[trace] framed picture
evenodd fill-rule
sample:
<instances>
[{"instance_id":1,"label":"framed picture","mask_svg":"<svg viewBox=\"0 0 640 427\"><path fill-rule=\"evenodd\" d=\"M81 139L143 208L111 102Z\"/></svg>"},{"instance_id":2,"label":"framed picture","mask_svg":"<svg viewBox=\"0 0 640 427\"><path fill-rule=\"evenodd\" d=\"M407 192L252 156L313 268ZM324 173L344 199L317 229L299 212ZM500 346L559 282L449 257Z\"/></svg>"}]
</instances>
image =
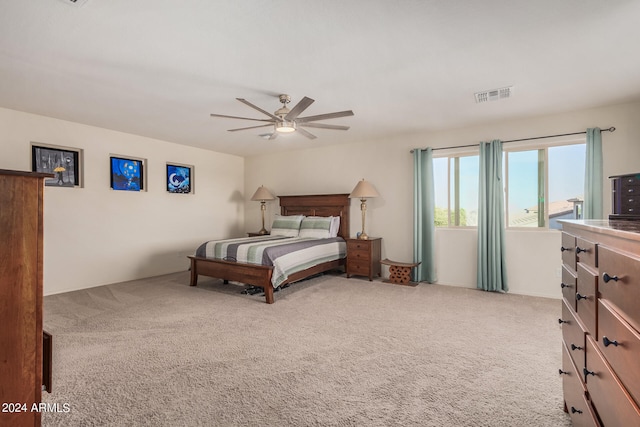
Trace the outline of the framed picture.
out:
<instances>
[{"instance_id":1,"label":"framed picture","mask_svg":"<svg viewBox=\"0 0 640 427\"><path fill-rule=\"evenodd\" d=\"M137 191L144 191L144 161L143 159L114 156L110 156L110 170L111 174L110 179L111 188L114 190Z\"/></svg>"},{"instance_id":2,"label":"framed picture","mask_svg":"<svg viewBox=\"0 0 640 427\"><path fill-rule=\"evenodd\" d=\"M168 192L173 193L180 193L185 194L193 192L193 166L177 164L167 163L166 168L166 187Z\"/></svg>"},{"instance_id":3,"label":"framed picture","mask_svg":"<svg viewBox=\"0 0 640 427\"><path fill-rule=\"evenodd\" d=\"M81 170L82 150L65 147L35 143L32 142L31 146L32 150L32 172L52 173L56 177L45 179L45 186L68 187L81 187Z\"/></svg>"}]
</instances>

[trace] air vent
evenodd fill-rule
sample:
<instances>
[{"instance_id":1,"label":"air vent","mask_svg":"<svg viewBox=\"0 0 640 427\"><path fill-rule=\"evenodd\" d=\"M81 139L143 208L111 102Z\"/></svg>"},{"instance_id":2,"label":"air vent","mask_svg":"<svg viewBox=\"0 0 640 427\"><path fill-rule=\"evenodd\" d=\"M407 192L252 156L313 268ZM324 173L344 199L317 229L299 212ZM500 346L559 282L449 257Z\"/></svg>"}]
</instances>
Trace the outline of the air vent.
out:
<instances>
[{"instance_id":1,"label":"air vent","mask_svg":"<svg viewBox=\"0 0 640 427\"><path fill-rule=\"evenodd\" d=\"M475 93L476 103L481 103L489 101L494 101L504 99L511 97L513 90L513 86L496 89L480 92Z\"/></svg>"},{"instance_id":2,"label":"air vent","mask_svg":"<svg viewBox=\"0 0 640 427\"><path fill-rule=\"evenodd\" d=\"M79 7L85 4L88 0L60 0L63 2L69 5Z\"/></svg>"}]
</instances>

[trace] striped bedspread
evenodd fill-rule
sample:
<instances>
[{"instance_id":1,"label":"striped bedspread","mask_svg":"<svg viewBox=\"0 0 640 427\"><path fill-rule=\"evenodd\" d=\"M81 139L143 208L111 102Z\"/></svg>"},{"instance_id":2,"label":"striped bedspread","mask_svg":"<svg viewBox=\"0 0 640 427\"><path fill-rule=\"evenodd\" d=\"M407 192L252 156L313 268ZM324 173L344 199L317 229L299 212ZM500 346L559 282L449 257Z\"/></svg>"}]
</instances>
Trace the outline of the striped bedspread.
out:
<instances>
[{"instance_id":1,"label":"striped bedspread","mask_svg":"<svg viewBox=\"0 0 640 427\"><path fill-rule=\"evenodd\" d=\"M346 257L346 242L341 237L322 239L275 236L261 236L244 238L210 241L203 244L196 250L196 256L253 264L273 266L272 281L273 288L278 288L292 274L322 263L339 259Z\"/></svg>"}]
</instances>

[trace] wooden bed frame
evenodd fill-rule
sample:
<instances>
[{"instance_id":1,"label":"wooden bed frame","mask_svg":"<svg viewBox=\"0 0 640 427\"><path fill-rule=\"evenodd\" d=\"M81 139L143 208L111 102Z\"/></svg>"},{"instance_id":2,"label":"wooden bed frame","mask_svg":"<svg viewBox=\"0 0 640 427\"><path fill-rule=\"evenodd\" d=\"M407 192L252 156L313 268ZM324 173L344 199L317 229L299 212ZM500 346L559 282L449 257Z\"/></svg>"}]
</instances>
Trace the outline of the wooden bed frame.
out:
<instances>
[{"instance_id":1,"label":"wooden bed frame","mask_svg":"<svg viewBox=\"0 0 640 427\"><path fill-rule=\"evenodd\" d=\"M191 275L190 286L196 286L199 275L209 276L229 281L235 281L264 288L266 302L271 305L274 301L274 290L271 280L273 267L193 256L189 256L191 263ZM281 215L332 216L340 216L340 227L338 235L346 239L349 238L349 216L350 200L347 194L331 194L323 195L280 196ZM282 285L295 282L319 273L342 267L346 262L345 258L316 265L308 269L292 274Z\"/></svg>"}]
</instances>

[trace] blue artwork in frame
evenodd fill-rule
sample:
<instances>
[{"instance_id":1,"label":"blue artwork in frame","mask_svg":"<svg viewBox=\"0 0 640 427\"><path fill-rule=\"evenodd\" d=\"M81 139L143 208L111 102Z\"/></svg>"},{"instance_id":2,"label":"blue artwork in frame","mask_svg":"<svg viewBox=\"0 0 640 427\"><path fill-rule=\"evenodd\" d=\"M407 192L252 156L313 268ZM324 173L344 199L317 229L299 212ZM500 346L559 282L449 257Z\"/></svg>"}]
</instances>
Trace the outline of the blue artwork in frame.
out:
<instances>
[{"instance_id":1,"label":"blue artwork in frame","mask_svg":"<svg viewBox=\"0 0 640 427\"><path fill-rule=\"evenodd\" d=\"M171 193L181 193L186 194L192 192L192 168L188 166L171 164L166 164L167 186L167 191Z\"/></svg>"},{"instance_id":2,"label":"blue artwork in frame","mask_svg":"<svg viewBox=\"0 0 640 427\"><path fill-rule=\"evenodd\" d=\"M111 188L115 190L140 191L144 189L143 170L143 161L136 159L132 159L110 156L111 166Z\"/></svg>"}]
</instances>

